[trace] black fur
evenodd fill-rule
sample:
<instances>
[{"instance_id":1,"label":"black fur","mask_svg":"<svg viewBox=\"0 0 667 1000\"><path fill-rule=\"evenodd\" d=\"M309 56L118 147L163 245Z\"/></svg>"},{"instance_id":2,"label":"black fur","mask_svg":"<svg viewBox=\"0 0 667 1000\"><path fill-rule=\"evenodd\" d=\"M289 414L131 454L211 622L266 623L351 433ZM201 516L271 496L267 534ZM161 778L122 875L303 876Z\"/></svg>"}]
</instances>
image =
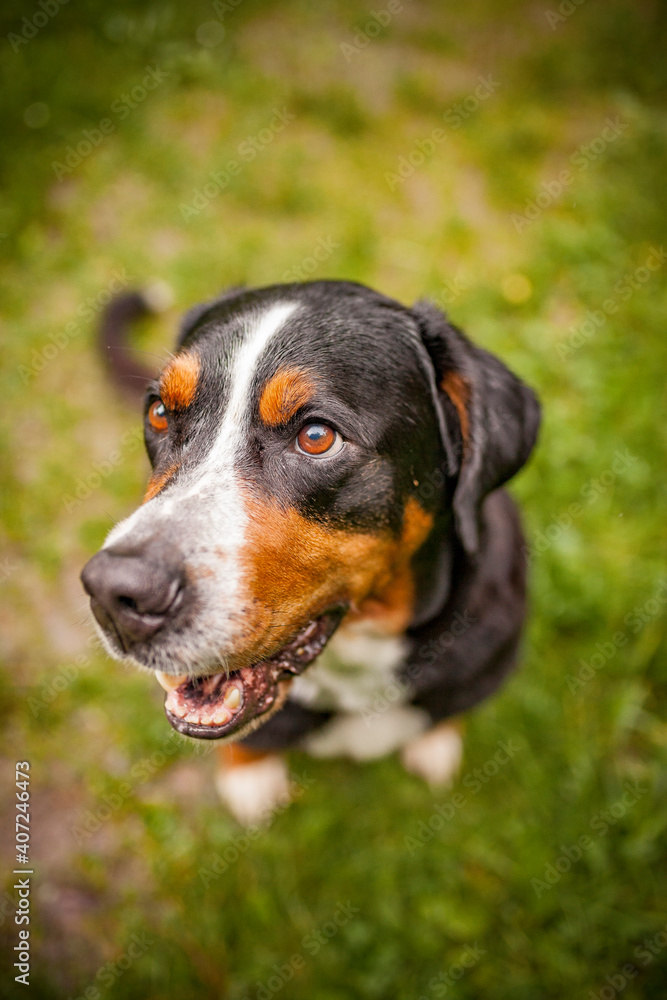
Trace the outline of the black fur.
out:
<instances>
[{"instance_id":1,"label":"black fur","mask_svg":"<svg viewBox=\"0 0 667 1000\"><path fill-rule=\"evenodd\" d=\"M533 392L492 355L474 345L428 302L411 309L355 283L323 281L253 290L232 290L216 301L187 313L178 346L195 346L203 361L195 403L173 420L168 439L147 431L147 449L157 472L178 460L182 470L196 463L208 445L211 427L217 426L232 389L224 363L231 344L241 335L244 316L279 302L297 301L300 306L268 348L250 391L258 400L262 385L280 365L296 365L311 372L317 384L316 396L286 425L267 429L256 416L248 435L243 472L252 489L298 508L304 516L350 531L400 530L405 504L411 497L435 517L433 531L413 560L417 600L408 636L411 650L399 673L411 692L411 703L426 709L435 721L466 709L495 689L514 663L525 612L526 575L522 536L516 507L500 487L524 465L534 445L539 425L539 405ZM279 749L292 745L331 716L290 703L243 742L257 749ZM302 425L320 419L334 426L350 444L340 459L312 462L289 446ZM455 406L439 387L448 371L456 373L469 388L467 441Z\"/></svg>"}]
</instances>

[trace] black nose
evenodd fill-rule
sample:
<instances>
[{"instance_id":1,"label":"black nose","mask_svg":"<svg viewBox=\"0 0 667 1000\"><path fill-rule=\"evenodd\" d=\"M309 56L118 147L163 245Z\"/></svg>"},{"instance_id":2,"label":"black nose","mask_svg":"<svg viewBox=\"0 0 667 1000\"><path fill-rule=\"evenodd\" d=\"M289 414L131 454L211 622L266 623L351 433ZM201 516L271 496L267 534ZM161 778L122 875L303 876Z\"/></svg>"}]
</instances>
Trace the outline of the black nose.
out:
<instances>
[{"instance_id":1,"label":"black nose","mask_svg":"<svg viewBox=\"0 0 667 1000\"><path fill-rule=\"evenodd\" d=\"M83 586L91 598L91 608L100 626L115 635L126 653L135 643L147 641L155 635L182 603L184 576L182 558L173 547L152 543L141 548L128 551L112 548L100 550L86 565L81 574Z\"/></svg>"}]
</instances>

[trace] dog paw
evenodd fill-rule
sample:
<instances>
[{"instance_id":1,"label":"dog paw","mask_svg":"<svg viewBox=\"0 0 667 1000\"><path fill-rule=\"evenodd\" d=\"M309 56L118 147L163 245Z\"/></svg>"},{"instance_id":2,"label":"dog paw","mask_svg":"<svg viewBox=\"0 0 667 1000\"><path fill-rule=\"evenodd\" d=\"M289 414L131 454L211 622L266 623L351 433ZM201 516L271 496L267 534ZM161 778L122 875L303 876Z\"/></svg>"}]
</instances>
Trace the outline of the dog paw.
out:
<instances>
[{"instance_id":1,"label":"dog paw","mask_svg":"<svg viewBox=\"0 0 667 1000\"><path fill-rule=\"evenodd\" d=\"M239 822L245 826L262 824L268 822L277 809L286 807L291 799L289 775L287 766L283 758L277 755L269 755L256 761L239 766L218 769L215 781L218 795L226 807Z\"/></svg>"},{"instance_id":2,"label":"dog paw","mask_svg":"<svg viewBox=\"0 0 667 1000\"><path fill-rule=\"evenodd\" d=\"M406 744L401 751L401 761L406 770L424 779L430 785L436 787L450 784L460 768L463 750L462 736L454 725L443 722Z\"/></svg>"}]
</instances>

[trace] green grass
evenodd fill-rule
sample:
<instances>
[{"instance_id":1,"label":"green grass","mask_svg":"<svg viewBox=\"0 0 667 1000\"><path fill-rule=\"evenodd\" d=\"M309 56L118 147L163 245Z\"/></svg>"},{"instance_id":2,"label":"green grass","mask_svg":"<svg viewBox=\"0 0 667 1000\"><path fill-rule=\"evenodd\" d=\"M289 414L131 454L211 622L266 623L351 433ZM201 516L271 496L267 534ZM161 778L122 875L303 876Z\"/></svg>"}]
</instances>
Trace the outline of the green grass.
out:
<instances>
[{"instance_id":1,"label":"green grass","mask_svg":"<svg viewBox=\"0 0 667 1000\"><path fill-rule=\"evenodd\" d=\"M245 1L224 15L225 37L212 48L197 42L198 26L219 18L211 4L102 5L81 0L65 6L16 54L5 37L40 8L11 3L3 8L1 265L4 282L2 472L4 662L0 698L5 758L31 760L34 879L32 903L33 996L79 997L92 986L105 998L242 997L510 1000L589 997L660 998L666 977L665 786L665 451L664 421L666 265L642 271L666 235L665 21L657 6L586 2L552 29L546 15L559 5L479 2L468 9L408 2L361 51L341 50L372 17L352 2ZM463 773L450 791L434 795L390 758L368 766L290 758L302 792L268 829L248 839L215 802L210 749L176 739L162 715L157 686L109 661L93 646L77 572L111 525L137 503L148 466L133 436L139 416L107 386L94 349L94 317L76 311L125 269L131 287L161 277L175 289L175 307L139 333L138 345L157 365L171 346L179 312L234 282L269 283L298 268L323 244L330 248L311 276L358 279L408 303L426 294L446 304L453 319L539 389L545 416L539 449L514 486L533 545L531 615L521 668L498 696L469 715ZM59 182L52 166L107 117L114 129ZM181 207L232 159L242 165L222 191L186 220ZM169 74L125 117L111 109L143 79L148 65ZM0 926L7 997L25 995L11 981L16 928L5 918ZM455 128L444 119L490 75L496 88ZM571 176L531 222L516 219L568 169ZM420 147L425 159L393 190L386 177ZM12 775L6 769L1 813L13 815ZM492 776L499 740L518 749ZM265 142L275 109L295 117ZM13 855L8 832L4 888L11 890ZM258 136L254 160L242 159L241 143ZM422 143L440 127L446 135L431 151ZM640 974L619 986L629 962Z\"/></svg>"}]
</instances>

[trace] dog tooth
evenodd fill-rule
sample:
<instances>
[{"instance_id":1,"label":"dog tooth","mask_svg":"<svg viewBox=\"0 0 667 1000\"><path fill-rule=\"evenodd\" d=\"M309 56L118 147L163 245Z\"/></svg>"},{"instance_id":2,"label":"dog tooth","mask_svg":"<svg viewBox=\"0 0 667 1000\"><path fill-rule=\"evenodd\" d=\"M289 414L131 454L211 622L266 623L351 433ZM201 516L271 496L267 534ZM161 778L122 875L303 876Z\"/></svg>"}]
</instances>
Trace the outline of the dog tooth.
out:
<instances>
[{"instance_id":1,"label":"dog tooth","mask_svg":"<svg viewBox=\"0 0 667 1000\"><path fill-rule=\"evenodd\" d=\"M232 711L237 709L241 705L242 699L241 689L233 685L226 693L223 700L224 706Z\"/></svg>"},{"instance_id":2,"label":"dog tooth","mask_svg":"<svg viewBox=\"0 0 667 1000\"><path fill-rule=\"evenodd\" d=\"M226 710L223 705L222 707L217 708L213 715L212 720L213 724L217 725L221 725L227 723L231 717L231 713Z\"/></svg>"},{"instance_id":3,"label":"dog tooth","mask_svg":"<svg viewBox=\"0 0 667 1000\"><path fill-rule=\"evenodd\" d=\"M173 705L167 705L169 711L173 714L180 718L184 718L187 714L187 710L186 706L175 701Z\"/></svg>"},{"instance_id":4,"label":"dog tooth","mask_svg":"<svg viewBox=\"0 0 667 1000\"><path fill-rule=\"evenodd\" d=\"M187 679L187 675L180 675L176 676L165 674L164 672L155 670L155 676L159 684L165 691L170 692L179 686Z\"/></svg>"}]
</instances>

